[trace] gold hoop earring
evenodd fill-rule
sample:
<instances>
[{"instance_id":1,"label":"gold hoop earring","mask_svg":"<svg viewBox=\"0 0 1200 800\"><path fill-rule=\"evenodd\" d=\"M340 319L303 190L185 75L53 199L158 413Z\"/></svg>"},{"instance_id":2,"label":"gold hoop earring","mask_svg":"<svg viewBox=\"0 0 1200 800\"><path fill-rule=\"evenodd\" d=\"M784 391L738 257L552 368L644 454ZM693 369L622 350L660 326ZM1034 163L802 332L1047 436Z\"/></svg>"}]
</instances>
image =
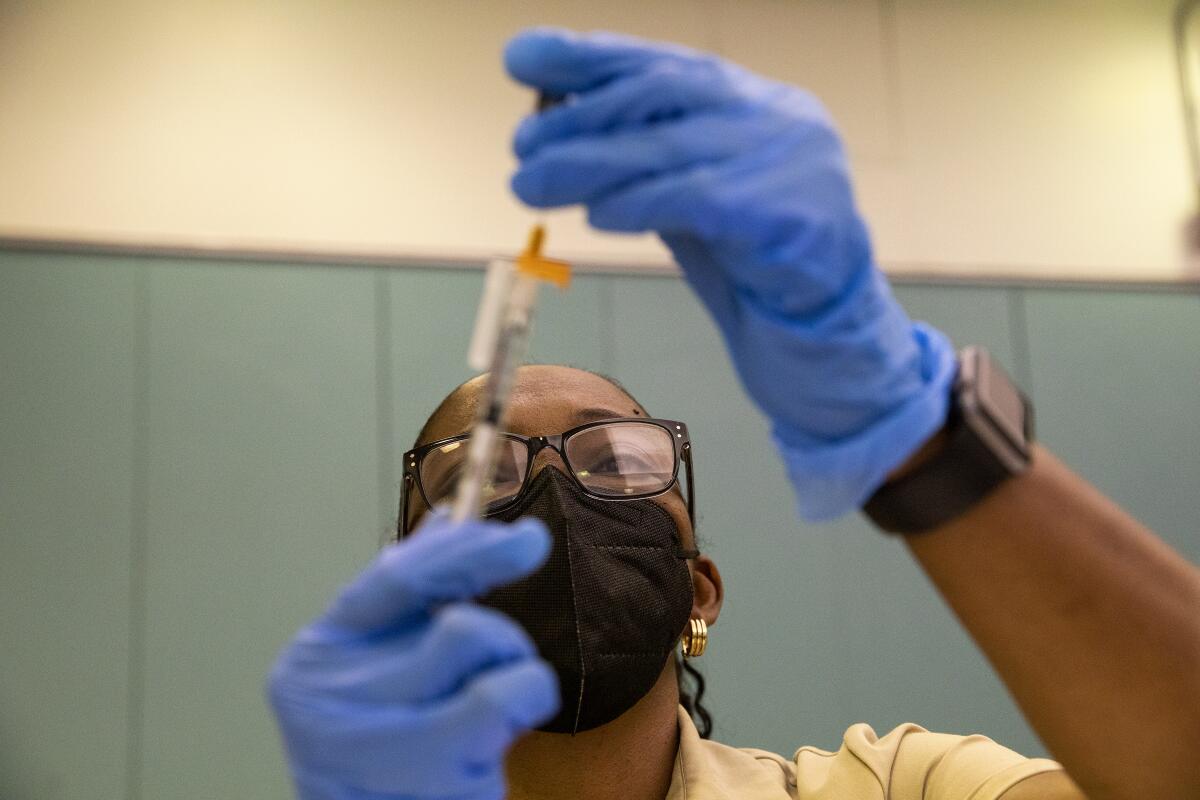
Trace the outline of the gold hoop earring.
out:
<instances>
[{"instance_id":1,"label":"gold hoop earring","mask_svg":"<svg viewBox=\"0 0 1200 800\"><path fill-rule=\"evenodd\" d=\"M708 630L706 621L701 618L691 618L689 622L689 631L682 636L681 645L682 655L686 658L697 658L703 655L706 649L708 641Z\"/></svg>"}]
</instances>

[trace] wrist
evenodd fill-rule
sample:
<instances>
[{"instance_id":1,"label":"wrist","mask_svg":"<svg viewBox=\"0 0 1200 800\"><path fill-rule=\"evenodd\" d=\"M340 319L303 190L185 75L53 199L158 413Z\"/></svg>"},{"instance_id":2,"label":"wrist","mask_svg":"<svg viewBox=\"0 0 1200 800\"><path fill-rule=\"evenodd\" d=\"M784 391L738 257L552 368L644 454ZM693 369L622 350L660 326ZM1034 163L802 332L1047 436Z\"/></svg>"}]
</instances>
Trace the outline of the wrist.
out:
<instances>
[{"instance_id":1,"label":"wrist","mask_svg":"<svg viewBox=\"0 0 1200 800\"><path fill-rule=\"evenodd\" d=\"M887 480L863 506L863 511L880 528L889 533L918 534L931 530L967 511L1011 477L1024 471L1030 464L1033 431L1032 404L982 347L967 347L961 353L959 370L951 394L947 423L889 475Z\"/></svg>"}]
</instances>

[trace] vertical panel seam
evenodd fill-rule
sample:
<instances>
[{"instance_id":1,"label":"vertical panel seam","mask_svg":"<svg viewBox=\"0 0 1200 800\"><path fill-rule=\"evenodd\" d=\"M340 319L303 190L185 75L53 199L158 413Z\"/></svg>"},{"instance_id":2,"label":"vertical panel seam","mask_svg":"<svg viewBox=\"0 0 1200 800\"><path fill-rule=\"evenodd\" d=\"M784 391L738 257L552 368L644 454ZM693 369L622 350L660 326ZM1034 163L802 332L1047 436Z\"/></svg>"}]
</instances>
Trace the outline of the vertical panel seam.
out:
<instances>
[{"instance_id":1,"label":"vertical panel seam","mask_svg":"<svg viewBox=\"0 0 1200 800\"><path fill-rule=\"evenodd\" d=\"M385 544L394 535L392 494L396 488L396 479L394 466L395 452L394 409L392 363L392 310L389 271L385 269L376 269L374 283L375 323L375 387L377 462L377 473L379 497L379 545Z\"/></svg>"},{"instance_id":2,"label":"vertical panel seam","mask_svg":"<svg viewBox=\"0 0 1200 800\"><path fill-rule=\"evenodd\" d=\"M135 267L134 291L133 368L131 503L131 532L129 556L130 573L127 683L126 796L132 800L142 798L146 652L146 565L148 539L149 490L150 308L150 265L140 264Z\"/></svg>"},{"instance_id":3,"label":"vertical panel seam","mask_svg":"<svg viewBox=\"0 0 1200 800\"><path fill-rule=\"evenodd\" d=\"M1009 334L1015 364L1016 380L1027 395L1034 396L1031 349L1027 317L1025 290L1018 288L1006 289L1006 303L1008 312Z\"/></svg>"}]
</instances>

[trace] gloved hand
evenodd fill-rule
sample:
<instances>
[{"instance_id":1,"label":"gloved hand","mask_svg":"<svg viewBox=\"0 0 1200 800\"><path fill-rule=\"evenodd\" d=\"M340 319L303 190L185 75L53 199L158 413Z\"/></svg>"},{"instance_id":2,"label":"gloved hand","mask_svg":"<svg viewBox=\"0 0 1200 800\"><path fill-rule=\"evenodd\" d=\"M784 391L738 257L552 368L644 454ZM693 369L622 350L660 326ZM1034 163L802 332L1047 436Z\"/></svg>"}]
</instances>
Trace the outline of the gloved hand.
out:
<instances>
[{"instance_id":1,"label":"gloved hand","mask_svg":"<svg viewBox=\"0 0 1200 800\"><path fill-rule=\"evenodd\" d=\"M520 627L500 613L466 602L493 587L516 579L535 569L549 553L549 536L540 522L525 519L510 526L491 522L451 523L445 515L435 515L414 536L388 547L338 597L325 614L301 631L280 655L269 677L269 696L281 730L298 795L305 800L382 800L386 798L455 798L461 800L500 800L505 794L503 757L514 738L553 715L559 705L557 678Z\"/></svg>"},{"instance_id":2,"label":"gloved hand","mask_svg":"<svg viewBox=\"0 0 1200 800\"><path fill-rule=\"evenodd\" d=\"M811 520L833 518L864 503L885 478L944 423L956 363L951 345L938 330L909 321L874 264L867 230L855 207L843 148L827 113L811 95L794 87L765 79L718 58L679 47L603 33L580 35L556 29L532 29L515 37L504 52L511 76L531 87L569 96L566 103L522 121L513 144L521 164L511 183L520 200L538 208L585 203L592 226L611 231L658 231L718 324L745 388L767 415L797 491L801 514Z\"/></svg>"}]
</instances>

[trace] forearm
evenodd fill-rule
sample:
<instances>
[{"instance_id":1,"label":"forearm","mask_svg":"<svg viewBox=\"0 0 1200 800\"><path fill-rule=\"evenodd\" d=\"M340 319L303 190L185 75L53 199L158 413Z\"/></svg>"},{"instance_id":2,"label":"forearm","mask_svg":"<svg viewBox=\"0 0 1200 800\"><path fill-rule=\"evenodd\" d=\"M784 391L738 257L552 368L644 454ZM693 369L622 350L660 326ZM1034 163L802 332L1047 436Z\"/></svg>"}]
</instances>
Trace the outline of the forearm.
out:
<instances>
[{"instance_id":1,"label":"forearm","mask_svg":"<svg viewBox=\"0 0 1200 800\"><path fill-rule=\"evenodd\" d=\"M1194 751L1200 740L1200 571L1047 452L1039 448L1030 471L1005 483L970 512L934 531L907 539L912 553L1001 676L1037 733L1092 800L1111 798L1200 798L1200 762Z\"/></svg>"}]
</instances>

